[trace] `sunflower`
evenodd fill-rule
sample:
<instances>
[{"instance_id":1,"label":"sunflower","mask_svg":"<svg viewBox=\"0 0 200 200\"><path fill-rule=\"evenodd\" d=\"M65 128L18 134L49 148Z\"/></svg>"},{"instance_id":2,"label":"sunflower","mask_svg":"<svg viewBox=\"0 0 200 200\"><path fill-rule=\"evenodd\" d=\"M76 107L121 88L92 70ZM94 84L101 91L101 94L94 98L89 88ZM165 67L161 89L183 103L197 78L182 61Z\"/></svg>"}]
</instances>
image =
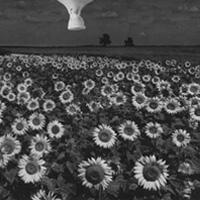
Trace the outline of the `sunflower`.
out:
<instances>
[{"instance_id":1,"label":"sunflower","mask_svg":"<svg viewBox=\"0 0 200 200\"><path fill-rule=\"evenodd\" d=\"M29 120L28 123L30 127L34 130L41 130L45 125L45 117L44 115L40 113L35 112L29 116Z\"/></svg>"},{"instance_id":2,"label":"sunflower","mask_svg":"<svg viewBox=\"0 0 200 200\"><path fill-rule=\"evenodd\" d=\"M102 86L101 89L101 95L104 96L108 96L114 93L115 92L114 87L115 86L108 84L106 84Z\"/></svg>"},{"instance_id":3,"label":"sunflower","mask_svg":"<svg viewBox=\"0 0 200 200\"><path fill-rule=\"evenodd\" d=\"M94 83L96 82L91 79L89 79L83 82L84 87L90 89L88 90L92 90L95 86L96 84Z\"/></svg>"},{"instance_id":4,"label":"sunflower","mask_svg":"<svg viewBox=\"0 0 200 200\"><path fill-rule=\"evenodd\" d=\"M49 112L53 111L56 106L55 102L54 101L50 99L46 99L44 103L43 104L43 109L45 112Z\"/></svg>"},{"instance_id":5,"label":"sunflower","mask_svg":"<svg viewBox=\"0 0 200 200\"><path fill-rule=\"evenodd\" d=\"M166 100L163 106L163 107L167 113L171 114L175 114L181 111L180 104L180 103L177 99L173 98Z\"/></svg>"},{"instance_id":6,"label":"sunflower","mask_svg":"<svg viewBox=\"0 0 200 200\"><path fill-rule=\"evenodd\" d=\"M156 97L152 97L154 98L149 98L147 101L146 106L146 110L151 113L156 113L161 111L163 107L163 104L160 98Z\"/></svg>"},{"instance_id":7,"label":"sunflower","mask_svg":"<svg viewBox=\"0 0 200 200\"><path fill-rule=\"evenodd\" d=\"M18 163L19 170L18 174L25 183L32 183L39 182L45 174L46 170L46 167L44 166L45 162L44 160L34 157L30 157L26 155L23 155L21 159L19 161L19 165Z\"/></svg>"},{"instance_id":8,"label":"sunflower","mask_svg":"<svg viewBox=\"0 0 200 200\"><path fill-rule=\"evenodd\" d=\"M129 140L133 141L141 134L139 129L137 125L134 121L126 120L128 121L126 121L122 124L119 126L118 131L121 137L125 140Z\"/></svg>"},{"instance_id":9,"label":"sunflower","mask_svg":"<svg viewBox=\"0 0 200 200\"><path fill-rule=\"evenodd\" d=\"M51 138L61 138L63 135L65 130L63 124L57 120L56 120L49 122L47 126L47 132Z\"/></svg>"},{"instance_id":10,"label":"sunflower","mask_svg":"<svg viewBox=\"0 0 200 200\"><path fill-rule=\"evenodd\" d=\"M7 96L7 100L11 102L12 102L16 100L16 96L15 93L11 92L9 92L9 94Z\"/></svg>"},{"instance_id":11,"label":"sunflower","mask_svg":"<svg viewBox=\"0 0 200 200\"><path fill-rule=\"evenodd\" d=\"M184 83L179 87L179 93L184 96L187 96L185 95L189 94L188 88L189 90L189 85Z\"/></svg>"},{"instance_id":12,"label":"sunflower","mask_svg":"<svg viewBox=\"0 0 200 200\"><path fill-rule=\"evenodd\" d=\"M31 98L28 102L27 105L27 109L31 111L33 111L39 108L39 102L37 98L35 99Z\"/></svg>"},{"instance_id":13,"label":"sunflower","mask_svg":"<svg viewBox=\"0 0 200 200\"><path fill-rule=\"evenodd\" d=\"M108 148L112 147L115 143L116 139L116 134L114 130L109 126L104 124L100 125L94 129L93 134L93 139L95 143L99 146L104 148Z\"/></svg>"},{"instance_id":14,"label":"sunflower","mask_svg":"<svg viewBox=\"0 0 200 200\"><path fill-rule=\"evenodd\" d=\"M60 101L64 104L72 102L74 98L74 96L70 89L67 89L65 90L61 93L59 97Z\"/></svg>"},{"instance_id":15,"label":"sunflower","mask_svg":"<svg viewBox=\"0 0 200 200\"><path fill-rule=\"evenodd\" d=\"M28 87L32 85L33 84L33 80L31 78L27 78L24 80L24 84Z\"/></svg>"},{"instance_id":16,"label":"sunflower","mask_svg":"<svg viewBox=\"0 0 200 200\"><path fill-rule=\"evenodd\" d=\"M112 103L117 106L124 105L125 104L127 100L127 96L122 93L123 92L120 92L116 93L110 96L109 98Z\"/></svg>"},{"instance_id":17,"label":"sunflower","mask_svg":"<svg viewBox=\"0 0 200 200\"><path fill-rule=\"evenodd\" d=\"M193 107L189 109L191 110L189 110L191 118L199 122L200 120L200 104L199 104L195 106L191 106Z\"/></svg>"},{"instance_id":18,"label":"sunflower","mask_svg":"<svg viewBox=\"0 0 200 200\"><path fill-rule=\"evenodd\" d=\"M48 193L44 190L40 189L36 194L32 195L31 200L61 200L60 198L56 198L58 197L53 193L55 192L48 192Z\"/></svg>"},{"instance_id":19,"label":"sunflower","mask_svg":"<svg viewBox=\"0 0 200 200\"><path fill-rule=\"evenodd\" d=\"M189 133L186 132L186 130L180 129L176 129L172 134L172 142L178 147L183 147L187 146L190 142L191 141L191 137Z\"/></svg>"},{"instance_id":20,"label":"sunflower","mask_svg":"<svg viewBox=\"0 0 200 200\"><path fill-rule=\"evenodd\" d=\"M77 114L81 112L81 111L80 107L76 104L74 103L72 103L68 105L65 109L67 113L67 114L72 116Z\"/></svg>"},{"instance_id":21,"label":"sunflower","mask_svg":"<svg viewBox=\"0 0 200 200\"><path fill-rule=\"evenodd\" d=\"M137 81L139 82L134 82L134 83L131 87L131 92L133 95L137 93L143 93L145 90L145 85L141 82Z\"/></svg>"},{"instance_id":22,"label":"sunflower","mask_svg":"<svg viewBox=\"0 0 200 200\"><path fill-rule=\"evenodd\" d=\"M31 151L31 154L41 156L44 154L46 154L50 152L51 148L48 138L45 136L44 136L37 134L36 136L32 138L30 147Z\"/></svg>"},{"instance_id":23,"label":"sunflower","mask_svg":"<svg viewBox=\"0 0 200 200\"><path fill-rule=\"evenodd\" d=\"M31 96L29 92L19 92L17 95L18 104L24 104L28 102Z\"/></svg>"},{"instance_id":24,"label":"sunflower","mask_svg":"<svg viewBox=\"0 0 200 200\"><path fill-rule=\"evenodd\" d=\"M148 137L152 138L156 138L160 136L163 132L163 130L160 124L158 123L149 122L145 127L145 132Z\"/></svg>"},{"instance_id":25,"label":"sunflower","mask_svg":"<svg viewBox=\"0 0 200 200\"><path fill-rule=\"evenodd\" d=\"M142 156L136 163L134 167L135 178L138 180L138 184L142 186L144 189L151 190L156 190L154 191L161 189L162 185L163 187L166 185L168 174L168 165L166 165L166 161L164 161L161 159L157 160L154 154L151 156Z\"/></svg>"},{"instance_id":26,"label":"sunflower","mask_svg":"<svg viewBox=\"0 0 200 200\"><path fill-rule=\"evenodd\" d=\"M55 82L54 87L55 91L58 91L56 92L64 90L65 86L66 86L64 82L62 81L58 81L56 82Z\"/></svg>"},{"instance_id":27,"label":"sunflower","mask_svg":"<svg viewBox=\"0 0 200 200\"><path fill-rule=\"evenodd\" d=\"M111 181L112 181L112 171L111 167L107 164L105 160L103 160L99 157L96 159L92 158L87 160L88 161L82 161L79 165L78 172L79 172L78 176L82 179L82 184L87 187L89 188L93 188L93 187L98 190L101 186L104 189L106 189Z\"/></svg>"},{"instance_id":28,"label":"sunflower","mask_svg":"<svg viewBox=\"0 0 200 200\"><path fill-rule=\"evenodd\" d=\"M192 84L191 82L188 86L188 93L192 95L196 95L200 94L200 85L194 82Z\"/></svg>"},{"instance_id":29,"label":"sunflower","mask_svg":"<svg viewBox=\"0 0 200 200\"><path fill-rule=\"evenodd\" d=\"M97 112L101 107L102 109L102 106L100 102L96 101L90 101L87 105L88 109L89 107L90 112Z\"/></svg>"},{"instance_id":30,"label":"sunflower","mask_svg":"<svg viewBox=\"0 0 200 200\"><path fill-rule=\"evenodd\" d=\"M140 109L146 106L147 101L148 99L144 93L139 93L135 94L132 98L132 102L133 106L137 107L136 108L136 109Z\"/></svg>"},{"instance_id":31,"label":"sunflower","mask_svg":"<svg viewBox=\"0 0 200 200\"><path fill-rule=\"evenodd\" d=\"M21 150L21 146L20 142L16 139L16 137L11 136L13 135L7 134L9 135L5 135L1 137L0 138L0 151L7 155L8 156L13 156L17 154L19 154L19 153Z\"/></svg>"},{"instance_id":32,"label":"sunflower","mask_svg":"<svg viewBox=\"0 0 200 200\"><path fill-rule=\"evenodd\" d=\"M28 123L26 119L22 117L19 117L15 119L11 126L13 133L17 135L24 135L26 133L29 128L29 127Z\"/></svg>"},{"instance_id":33,"label":"sunflower","mask_svg":"<svg viewBox=\"0 0 200 200\"><path fill-rule=\"evenodd\" d=\"M28 91L27 90L27 85L23 83L21 83L17 85L17 90L19 93L24 92Z\"/></svg>"},{"instance_id":34,"label":"sunflower","mask_svg":"<svg viewBox=\"0 0 200 200\"><path fill-rule=\"evenodd\" d=\"M179 172L186 175L192 175L196 172L195 171L192 165L189 161L185 161L185 162L180 163L178 170L178 172Z\"/></svg>"}]
</instances>

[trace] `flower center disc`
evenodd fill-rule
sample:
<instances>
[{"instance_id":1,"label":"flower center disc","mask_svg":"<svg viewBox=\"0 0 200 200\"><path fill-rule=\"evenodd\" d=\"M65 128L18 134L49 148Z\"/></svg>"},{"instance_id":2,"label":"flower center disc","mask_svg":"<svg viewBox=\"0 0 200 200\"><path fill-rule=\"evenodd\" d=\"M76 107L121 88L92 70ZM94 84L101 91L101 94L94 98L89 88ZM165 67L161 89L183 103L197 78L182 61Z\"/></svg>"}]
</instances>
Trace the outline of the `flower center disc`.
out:
<instances>
[{"instance_id":1,"label":"flower center disc","mask_svg":"<svg viewBox=\"0 0 200 200\"><path fill-rule=\"evenodd\" d=\"M182 134L178 134L180 135L177 135L177 139L179 142L183 142L185 139L185 138Z\"/></svg>"},{"instance_id":2,"label":"flower center disc","mask_svg":"<svg viewBox=\"0 0 200 200\"><path fill-rule=\"evenodd\" d=\"M112 137L112 133L108 131L104 130L100 132L98 136L99 136L99 138L101 141L107 143L105 142L109 142Z\"/></svg>"},{"instance_id":3,"label":"flower center disc","mask_svg":"<svg viewBox=\"0 0 200 200\"><path fill-rule=\"evenodd\" d=\"M124 129L124 132L125 134L130 136L134 134L133 133L136 131L130 126L126 126Z\"/></svg>"},{"instance_id":4,"label":"flower center disc","mask_svg":"<svg viewBox=\"0 0 200 200\"><path fill-rule=\"evenodd\" d=\"M40 119L38 118L34 118L32 121L33 124L37 126L40 125Z\"/></svg>"},{"instance_id":5,"label":"flower center disc","mask_svg":"<svg viewBox=\"0 0 200 200\"><path fill-rule=\"evenodd\" d=\"M26 164L25 168L27 173L31 175L36 174L38 172L39 168L39 167L36 163L32 162L30 162Z\"/></svg>"},{"instance_id":6,"label":"flower center disc","mask_svg":"<svg viewBox=\"0 0 200 200\"><path fill-rule=\"evenodd\" d=\"M176 108L174 104L170 103L167 105L167 108L170 110L175 110L175 108Z\"/></svg>"},{"instance_id":7,"label":"flower center disc","mask_svg":"<svg viewBox=\"0 0 200 200\"><path fill-rule=\"evenodd\" d=\"M156 134L157 132L157 128L154 126L153 126L149 128L149 130L152 134Z\"/></svg>"},{"instance_id":8,"label":"flower center disc","mask_svg":"<svg viewBox=\"0 0 200 200\"><path fill-rule=\"evenodd\" d=\"M14 150L15 143L14 145L14 143L10 141L6 141L6 143L2 145L1 150L2 148L3 152L7 154L11 154Z\"/></svg>"},{"instance_id":9,"label":"flower center disc","mask_svg":"<svg viewBox=\"0 0 200 200\"><path fill-rule=\"evenodd\" d=\"M37 142L35 145L35 149L40 152L43 151L45 146L44 145L42 142Z\"/></svg>"},{"instance_id":10,"label":"flower center disc","mask_svg":"<svg viewBox=\"0 0 200 200\"><path fill-rule=\"evenodd\" d=\"M195 114L196 116L200 116L200 108L196 108L198 109L195 109Z\"/></svg>"},{"instance_id":11,"label":"flower center disc","mask_svg":"<svg viewBox=\"0 0 200 200\"><path fill-rule=\"evenodd\" d=\"M54 125L52 128L53 135L54 134L58 134L60 130L58 126Z\"/></svg>"},{"instance_id":12,"label":"flower center disc","mask_svg":"<svg viewBox=\"0 0 200 200\"><path fill-rule=\"evenodd\" d=\"M142 104L144 102L144 98L142 96L138 96L137 98L136 96L136 101L138 104Z\"/></svg>"},{"instance_id":13,"label":"flower center disc","mask_svg":"<svg viewBox=\"0 0 200 200\"><path fill-rule=\"evenodd\" d=\"M104 171L102 167L98 165L94 165L89 167L88 168L86 171L86 179L91 183L95 185L101 182L104 178Z\"/></svg>"},{"instance_id":14,"label":"flower center disc","mask_svg":"<svg viewBox=\"0 0 200 200\"><path fill-rule=\"evenodd\" d=\"M143 174L144 178L148 181L156 181L159 177L161 173L161 172L158 166L152 165L154 166L148 165L146 166L145 166L143 170Z\"/></svg>"},{"instance_id":15,"label":"flower center disc","mask_svg":"<svg viewBox=\"0 0 200 200\"><path fill-rule=\"evenodd\" d=\"M23 130L24 127L22 123L20 122L18 122L16 126L16 129L20 131Z\"/></svg>"},{"instance_id":16,"label":"flower center disc","mask_svg":"<svg viewBox=\"0 0 200 200\"><path fill-rule=\"evenodd\" d=\"M63 98L63 99L68 100L70 98L70 94L71 93L68 92L64 93Z\"/></svg>"},{"instance_id":17,"label":"flower center disc","mask_svg":"<svg viewBox=\"0 0 200 200\"><path fill-rule=\"evenodd\" d=\"M153 109L156 109L158 106L159 105L155 102L150 102L149 106Z\"/></svg>"}]
</instances>

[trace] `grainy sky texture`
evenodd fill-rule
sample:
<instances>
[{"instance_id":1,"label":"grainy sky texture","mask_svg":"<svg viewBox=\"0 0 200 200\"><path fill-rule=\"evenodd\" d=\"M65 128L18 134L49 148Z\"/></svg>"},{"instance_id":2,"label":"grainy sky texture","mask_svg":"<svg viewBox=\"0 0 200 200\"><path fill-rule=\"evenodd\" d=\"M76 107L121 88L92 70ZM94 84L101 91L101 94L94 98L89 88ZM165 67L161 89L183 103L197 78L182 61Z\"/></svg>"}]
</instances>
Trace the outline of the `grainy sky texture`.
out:
<instances>
[{"instance_id":1,"label":"grainy sky texture","mask_svg":"<svg viewBox=\"0 0 200 200\"><path fill-rule=\"evenodd\" d=\"M64 46L98 44L98 39L102 33L109 33L112 41L114 45L118 45L123 44L124 39L129 36L133 37L135 44L140 45L200 45L200 0L94 0L94 2L88 5L83 9L82 14L87 27L86 31L74 32L67 31L68 14L66 8L55 0L0 0L0 45L24 45L47 46Z\"/></svg>"}]
</instances>

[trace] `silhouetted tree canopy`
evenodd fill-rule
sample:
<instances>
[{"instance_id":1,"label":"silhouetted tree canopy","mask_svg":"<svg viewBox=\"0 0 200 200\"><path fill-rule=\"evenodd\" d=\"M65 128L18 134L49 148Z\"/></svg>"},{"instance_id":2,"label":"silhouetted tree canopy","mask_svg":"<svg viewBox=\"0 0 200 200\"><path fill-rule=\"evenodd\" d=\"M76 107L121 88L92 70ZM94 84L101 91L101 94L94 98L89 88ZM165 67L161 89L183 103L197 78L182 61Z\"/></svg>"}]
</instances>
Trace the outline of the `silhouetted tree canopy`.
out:
<instances>
[{"instance_id":1,"label":"silhouetted tree canopy","mask_svg":"<svg viewBox=\"0 0 200 200\"><path fill-rule=\"evenodd\" d=\"M101 45L105 47L111 44L112 43L110 38L109 34L105 33L101 36L103 37L100 37L99 42Z\"/></svg>"},{"instance_id":2,"label":"silhouetted tree canopy","mask_svg":"<svg viewBox=\"0 0 200 200\"><path fill-rule=\"evenodd\" d=\"M130 37L129 37L124 41L125 45L126 46L134 46L133 39Z\"/></svg>"}]
</instances>

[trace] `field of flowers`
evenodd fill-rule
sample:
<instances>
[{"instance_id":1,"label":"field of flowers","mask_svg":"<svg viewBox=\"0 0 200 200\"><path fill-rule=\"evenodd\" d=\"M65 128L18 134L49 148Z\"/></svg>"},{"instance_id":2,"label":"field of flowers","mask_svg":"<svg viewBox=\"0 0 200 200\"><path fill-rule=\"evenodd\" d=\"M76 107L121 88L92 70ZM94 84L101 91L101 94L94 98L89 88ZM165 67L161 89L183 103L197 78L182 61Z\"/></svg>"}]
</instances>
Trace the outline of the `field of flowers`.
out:
<instances>
[{"instance_id":1,"label":"field of flowers","mask_svg":"<svg viewBox=\"0 0 200 200\"><path fill-rule=\"evenodd\" d=\"M150 60L128 60L106 57L81 55L77 56L6 55L0 57L0 200L169 200L198 199L200 188L200 65L195 65L188 61L181 63L174 59L161 62L154 62Z\"/></svg>"}]
</instances>

